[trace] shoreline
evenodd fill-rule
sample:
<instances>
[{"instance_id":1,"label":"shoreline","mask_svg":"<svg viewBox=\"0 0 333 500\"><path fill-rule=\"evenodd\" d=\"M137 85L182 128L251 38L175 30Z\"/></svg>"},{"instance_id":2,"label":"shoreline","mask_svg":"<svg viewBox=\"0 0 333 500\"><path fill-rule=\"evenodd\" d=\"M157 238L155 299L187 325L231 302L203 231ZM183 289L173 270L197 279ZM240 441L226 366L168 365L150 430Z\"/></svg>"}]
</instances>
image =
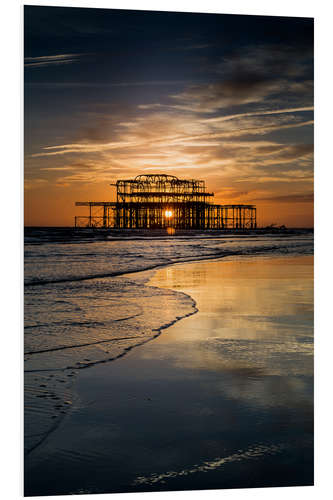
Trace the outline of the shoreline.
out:
<instances>
[{"instance_id":1,"label":"shoreline","mask_svg":"<svg viewBox=\"0 0 333 500\"><path fill-rule=\"evenodd\" d=\"M138 446L138 438L133 421L130 440L122 425L129 420L128 412L139 417L136 430L140 432L140 424L144 426L148 443L152 448L156 447L156 439L173 440L159 428L152 441L151 431L145 422L146 417L152 426L151 409L158 414L157 422L165 419L164 410L177 427L185 414L198 428L194 434L202 440L205 432L199 420L210 424L212 419L216 428L220 425L217 416L224 404L228 407L235 406L226 395L219 402L219 392L215 387L221 376L223 380L235 378L232 355L225 367L220 365L221 357L220 346L211 344L207 354L204 350L204 361L200 360L202 343L193 337L193 325L189 327L189 322L198 324L198 314L202 313L199 303L198 313L176 322L171 326L164 328L157 337L130 352L121 360L92 367L88 370L82 370L75 383L82 405L72 409L70 413L64 417L57 430L48 436L33 460L36 472L42 467L41 456L52 469L61 471L64 458L76 470L83 465L85 472L94 464L104 468L106 457L110 453L100 441L103 433L109 443L108 450L116 449L121 458L126 453L127 459L131 456L142 456L142 448L146 448L143 440L138 450L130 450L131 445ZM177 445L181 435L178 429L176 441L172 442L178 451L177 456L172 460L165 458L163 464L156 465L157 472L152 467L147 456L142 461L146 464L142 474L136 470L136 483L129 483L129 478L138 465L128 465L117 472L120 486L106 487L106 471L101 474L101 478L94 486L87 484L88 479L83 478L84 474L77 472L78 477L67 478L59 493L76 492L74 486L84 482L87 492L153 491L209 487L218 488L251 487L251 481L244 482L244 478L236 481L237 465L241 461L240 469L252 467L258 457L271 457L276 468L276 457L283 451L283 443L252 443L245 439L242 451L233 450L231 445L224 447L224 454L216 453L222 449L216 444L219 439L215 431L214 438L210 437L210 444L201 443L201 449L191 444L187 445L194 448L186 460L179 458L183 454L187 455L186 447ZM181 279L176 274L182 273L183 278L189 272L189 266L193 267L193 276L197 275L199 289L202 284L203 276L198 276L199 271L212 264L217 268L229 263L231 268L239 259L246 265L260 260L260 256L234 256L228 258L208 259L167 265L155 271L147 286L156 286L158 279L166 284L165 288L169 288L172 279L176 285L173 289L187 294L188 289L181 285ZM206 392L200 392L199 414L189 416L179 395L191 395L190 401L192 405L197 406L197 399L193 393L196 386L210 381L214 390L209 387L210 397L214 397L215 402L210 409L206 408L207 402ZM243 362L237 367L238 376L258 380L262 375L263 367L252 367ZM78 436L80 428L89 433L93 429L96 435L91 443L95 442L96 449L95 456L91 451L89 446L78 443L73 436ZM47 490L47 485L42 486L43 480L35 478L25 494L29 494L29 489L38 492L33 494L58 494L54 489ZM201 455L205 449L210 468L206 470L202 464L197 467L190 461L191 456ZM309 257L274 256L265 254L261 260L272 261L293 259L309 259ZM178 395L176 401L181 407L178 414L174 398L168 389L169 382ZM221 467L231 469L227 477L220 483ZM187 353L192 350L199 356L186 359L183 352ZM253 487L260 486L263 479L260 475L260 480L253 478ZM101 417L106 413L113 422L111 426ZM166 464L179 464L181 474ZM154 402L158 393L164 396L157 406ZM156 383L164 391L155 393L154 378ZM205 336L203 343L209 344L211 338ZM125 442L129 448L126 452L121 450ZM212 472L208 481L201 476L207 477L208 470ZM91 399L96 392L100 395L97 400ZM201 332L205 331L202 323L197 329ZM288 483L279 485L291 485L291 478L287 475ZM212 353L219 358L219 363L211 357ZM64 451L68 445L71 450L70 455ZM275 485L272 477L270 477L268 485ZM99 436L98 428L102 428L104 432ZM108 400L110 388L113 396ZM183 478L191 476L189 483ZM211 370L204 364L209 361ZM144 396L151 391L154 396ZM185 392L180 390L179 386L184 386ZM119 463L113 459L114 467ZM167 481L167 487L163 486L163 481ZM184 356L179 363L179 355ZM133 394L132 383L136 387ZM72 456L72 462L68 460L68 456ZM172 453L172 449L168 449L168 454ZM158 278L156 274L165 275ZM175 377L178 384L174 385ZM228 427L228 421L223 424Z\"/></svg>"},{"instance_id":2,"label":"shoreline","mask_svg":"<svg viewBox=\"0 0 333 500\"><path fill-rule=\"evenodd\" d=\"M210 254L199 255L189 258L184 258L169 262L159 263L153 266L146 267L139 269L119 271L85 276L69 277L57 279L33 281L24 283L24 287L34 287L53 284L72 282L88 281L98 279L124 277L134 275L151 271L155 272L163 268L179 264L189 264L197 262L208 261L223 260L235 257L240 259L248 257L252 259L255 258L261 258L266 256L269 258L280 258L294 256L296 257L301 255L308 256L314 255L308 250L302 254L297 252L298 249L290 249L287 247L279 247L279 253L274 253L270 247L266 248L259 248L257 252L247 253L243 250L235 251L230 251L227 253L222 253L218 254L214 253ZM276 250L275 246L273 250Z\"/></svg>"}]
</instances>

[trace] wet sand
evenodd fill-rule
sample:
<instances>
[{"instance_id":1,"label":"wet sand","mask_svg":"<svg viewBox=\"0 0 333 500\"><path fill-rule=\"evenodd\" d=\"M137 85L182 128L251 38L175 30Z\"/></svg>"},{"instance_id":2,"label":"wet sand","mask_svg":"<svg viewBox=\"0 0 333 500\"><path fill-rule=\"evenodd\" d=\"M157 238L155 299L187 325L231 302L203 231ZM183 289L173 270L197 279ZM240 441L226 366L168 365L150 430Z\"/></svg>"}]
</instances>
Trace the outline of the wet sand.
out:
<instances>
[{"instance_id":1,"label":"wet sand","mask_svg":"<svg viewBox=\"0 0 333 500\"><path fill-rule=\"evenodd\" d=\"M26 495L143 491L306 485L313 483L313 257L253 257L179 264L158 270L149 282L150 286L170 288L190 295L197 303L198 312L166 329L158 338L129 352L125 357L110 363L83 370L76 383L77 401L62 423L29 458L26 468ZM161 307L169 307L166 301Z\"/></svg>"}]
</instances>

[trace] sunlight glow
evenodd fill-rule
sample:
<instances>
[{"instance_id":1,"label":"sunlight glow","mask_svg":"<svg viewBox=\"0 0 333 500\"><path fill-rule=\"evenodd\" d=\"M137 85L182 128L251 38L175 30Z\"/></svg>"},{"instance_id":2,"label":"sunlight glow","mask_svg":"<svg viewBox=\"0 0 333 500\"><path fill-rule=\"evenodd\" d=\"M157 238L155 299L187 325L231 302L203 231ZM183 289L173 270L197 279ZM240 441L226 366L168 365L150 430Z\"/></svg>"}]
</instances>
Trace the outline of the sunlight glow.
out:
<instances>
[{"instance_id":1,"label":"sunlight glow","mask_svg":"<svg viewBox=\"0 0 333 500\"><path fill-rule=\"evenodd\" d=\"M168 218L172 217L172 215L173 215L171 210L166 210L165 213L165 217Z\"/></svg>"}]
</instances>

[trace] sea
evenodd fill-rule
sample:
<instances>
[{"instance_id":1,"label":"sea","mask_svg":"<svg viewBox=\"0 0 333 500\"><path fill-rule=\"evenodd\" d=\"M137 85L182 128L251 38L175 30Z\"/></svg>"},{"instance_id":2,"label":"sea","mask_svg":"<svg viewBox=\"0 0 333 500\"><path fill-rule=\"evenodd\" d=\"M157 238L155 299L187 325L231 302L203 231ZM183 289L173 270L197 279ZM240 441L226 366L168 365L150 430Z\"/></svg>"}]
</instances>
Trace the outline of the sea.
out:
<instances>
[{"instance_id":1,"label":"sea","mask_svg":"<svg viewBox=\"0 0 333 500\"><path fill-rule=\"evenodd\" d=\"M313 255L313 232L309 230L291 230L284 232L269 231L240 234L209 232L193 232L171 235L159 234L81 230L75 231L69 228L26 228L24 240L24 395L25 455L29 456L60 424L73 405L79 406L80 402L75 392L75 382L81 371L102 363L109 363L124 356L130 351L162 334L164 330L181 319L197 312L196 304L191 296L179 291L149 286L149 281L156 269L177 263L237 256L254 256ZM167 301L168 307L161 306Z\"/></svg>"}]
</instances>

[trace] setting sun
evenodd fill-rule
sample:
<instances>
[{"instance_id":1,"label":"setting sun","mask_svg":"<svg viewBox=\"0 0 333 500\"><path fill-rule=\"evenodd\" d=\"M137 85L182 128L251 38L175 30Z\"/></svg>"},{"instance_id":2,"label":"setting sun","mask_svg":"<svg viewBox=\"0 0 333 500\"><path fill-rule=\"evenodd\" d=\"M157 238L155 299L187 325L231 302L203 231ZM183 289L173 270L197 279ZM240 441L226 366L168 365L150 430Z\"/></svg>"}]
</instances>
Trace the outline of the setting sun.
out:
<instances>
[{"instance_id":1,"label":"setting sun","mask_svg":"<svg viewBox=\"0 0 333 500\"><path fill-rule=\"evenodd\" d=\"M173 214L171 210L166 210L165 213L165 217L168 218L172 217Z\"/></svg>"}]
</instances>

